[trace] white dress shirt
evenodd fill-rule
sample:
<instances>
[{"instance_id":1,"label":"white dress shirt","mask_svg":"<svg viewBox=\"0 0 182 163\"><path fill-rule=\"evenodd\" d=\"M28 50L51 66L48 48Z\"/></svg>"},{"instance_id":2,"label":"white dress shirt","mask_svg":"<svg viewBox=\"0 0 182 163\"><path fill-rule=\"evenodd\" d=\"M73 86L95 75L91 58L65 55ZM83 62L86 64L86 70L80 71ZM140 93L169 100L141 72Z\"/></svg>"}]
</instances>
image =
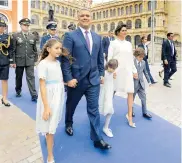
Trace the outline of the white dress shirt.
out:
<instances>
[{"instance_id":1,"label":"white dress shirt","mask_svg":"<svg viewBox=\"0 0 182 163\"><path fill-rule=\"evenodd\" d=\"M90 42L90 55L92 53L93 41L90 29L86 30L84 28L80 27L79 27L81 30L85 38L85 35L86 37L85 31L88 31L88 35Z\"/></svg>"}]
</instances>

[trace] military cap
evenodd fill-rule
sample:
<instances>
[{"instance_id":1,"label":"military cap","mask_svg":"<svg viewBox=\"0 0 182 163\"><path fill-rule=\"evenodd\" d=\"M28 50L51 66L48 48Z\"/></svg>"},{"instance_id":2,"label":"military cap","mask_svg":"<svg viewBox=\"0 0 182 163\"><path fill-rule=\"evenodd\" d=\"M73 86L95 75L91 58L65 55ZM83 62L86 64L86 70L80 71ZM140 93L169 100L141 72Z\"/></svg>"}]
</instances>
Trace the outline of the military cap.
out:
<instances>
[{"instance_id":1,"label":"military cap","mask_svg":"<svg viewBox=\"0 0 182 163\"><path fill-rule=\"evenodd\" d=\"M68 24L68 29L75 30L76 29L76 25L74 24L70 24L69 26Z\"/></svg>"},{"instance_id":2,"label":"military cap","mask_svg":"<svg viewBox=\"0 0 182 163\"><path fill-rule=\"evenodd\" d=\"M6 22L2 19L0 19L0 26L2 27L6 27Z\"/></svg>"},{"instance_id":3,"label":"military cap","mask_svg":"<svg viewBox=\"0 0 182 163\"><path fill-rule=\"evenodd\" d=\"M52 21L48 23L46 27L46 29L48 29L55 30L57 27L57 23L53 21Z\"/></svg>"},{"instance_id":4,"label":"military cap","mask_svg":"<svg viewBox=\"0 0 182 163\"><path fill-rule=\"evenodd\" d=\"M20 20L19 23L20 25L24 24L22 25L30 25L31 23L30 19L26 18L24 18Z\"/></svg>"}]
</instances>

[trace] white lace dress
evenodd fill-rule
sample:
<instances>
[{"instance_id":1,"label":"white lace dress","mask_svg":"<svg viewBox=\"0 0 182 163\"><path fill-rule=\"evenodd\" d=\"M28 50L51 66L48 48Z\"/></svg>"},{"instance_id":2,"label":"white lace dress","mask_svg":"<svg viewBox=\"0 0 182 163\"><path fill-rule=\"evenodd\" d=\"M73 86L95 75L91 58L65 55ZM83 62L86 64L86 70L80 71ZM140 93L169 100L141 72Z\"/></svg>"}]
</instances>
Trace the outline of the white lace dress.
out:
<instances>
[{"instance_id":1,"label":"white lace dress","mask_svg":"<svg viewBox=\"0 0 182 163\"><path fill-rule=\"evenodd\" d=\"M113 104L113 98L114 88L114 84L113 73L109 73L108 71L105 71L104 84L101 84L100 94L99 99L99 110L100 114L104 115L105 117L108 114L112 114L114 113Z\"/></svg>"},{"instance_id":2,"label":"white lace dress","mask_svg":"<svg viewBox=\"0 0 182 163\"><path fill-rule=\"evenodd\" d=\"M42 118L44 110L44 106L41 97L40 89L39 88L39 92L37 104L36 123L36 132L44 135L47 133L51 134L55 134L57 126L58 126L59 122L61 119L63 110L64 102L64 86L62 73L59 61L54 61L42 60L38 65L38 78L45 79L46 83L46 91L48 103L52 113L51 117L46 121Z\"/></svg>"}]
</instances>

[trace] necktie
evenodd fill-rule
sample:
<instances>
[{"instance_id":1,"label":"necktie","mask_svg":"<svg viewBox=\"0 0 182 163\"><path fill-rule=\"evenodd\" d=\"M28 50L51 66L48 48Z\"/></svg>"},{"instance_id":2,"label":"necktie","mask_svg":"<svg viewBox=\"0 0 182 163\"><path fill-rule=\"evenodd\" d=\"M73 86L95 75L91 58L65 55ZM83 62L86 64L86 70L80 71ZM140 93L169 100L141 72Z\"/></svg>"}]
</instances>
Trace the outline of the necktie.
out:
<instances>
[{"instance_id":1,"label":"necktie","mask_svg":"<svg viewBox=\"0 0 182 163\"><path fill-rule=\"evenodd\" d=\"M138 62L138 67L140 70L140 62Z\"/></svg>"},{"instance_id":2,"label":"necktie","mask_svg":"<svg viewBox=\"0 0 182 163\"><path fill-rule=\"evenodd\" d=\"M24 34L24 35L27 40L27 34Z\"/></svg>"},{"instance_id":3,"label":"necktie","mask_svg":"<svg viewBox=\"0 0 182 163\"><path fill-rule=\"evenodd\" d=\"M175 55L174 54L174 46L172 41L170 41L171 49L172 47L172 52L171 56Z\"/></svg>"},{"instance_id":4,"label":"necktie","mask_svg":"<svg viewBox=\"0 0 182 163\"><path fill-rule=\"evenodd\" d=\"M86 31L85 32L85 37L89 51L91 51L90 46L90 40L88 36L88 33L90 32Z\"/></svg>"}]
</instances>

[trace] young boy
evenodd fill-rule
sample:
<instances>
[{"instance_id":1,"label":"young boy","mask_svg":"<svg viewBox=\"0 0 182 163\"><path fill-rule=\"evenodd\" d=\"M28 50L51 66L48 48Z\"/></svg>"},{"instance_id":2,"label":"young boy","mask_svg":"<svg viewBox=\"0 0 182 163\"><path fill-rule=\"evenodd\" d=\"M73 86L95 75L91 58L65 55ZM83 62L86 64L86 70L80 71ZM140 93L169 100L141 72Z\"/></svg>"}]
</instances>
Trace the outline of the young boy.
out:
<instances>
[{"instance_id":1,"label":"young boy","mask_svg":"<svg viewBox=\"0 0 182 163\"><path fill-rule=\"evenodd\" d=\"M138 79L134 79L134 100L137 93L140 99L141 99L142 107L143 117L146 118L151 119L152 117L151 115L147 113L146 100L145 85L143 77L143 73L144 74L150 86L151 84L151 82L148 74L146 68L145 61L143 59L145 56L145 51L141 48L137 48L134 52L134 57L135 55L134 62L135 66L137 70L138 75ZM133 114L134 116L134 111Z\"/></svg>"}]
</instances>

